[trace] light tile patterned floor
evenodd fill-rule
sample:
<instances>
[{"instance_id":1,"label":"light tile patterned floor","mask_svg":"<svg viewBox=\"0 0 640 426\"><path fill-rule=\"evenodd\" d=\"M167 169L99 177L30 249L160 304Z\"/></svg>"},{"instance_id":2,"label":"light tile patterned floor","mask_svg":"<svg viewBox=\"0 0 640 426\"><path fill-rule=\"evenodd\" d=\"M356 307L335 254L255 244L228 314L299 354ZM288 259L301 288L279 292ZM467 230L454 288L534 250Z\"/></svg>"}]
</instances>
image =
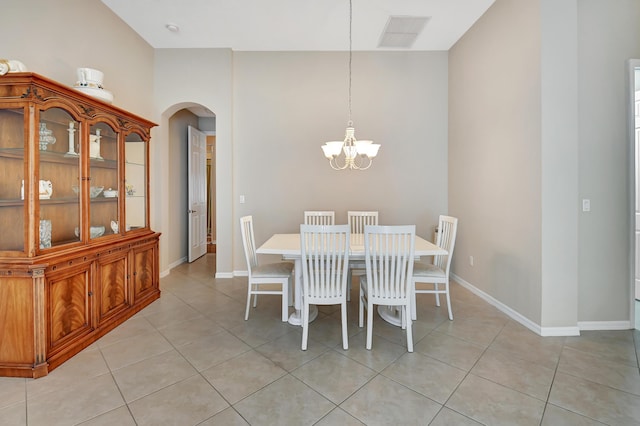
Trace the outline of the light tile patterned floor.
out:
<instances>
[{"instance_id":1,"label":"light tile patterned floor","mask_svg":"<svg viewBox=\"0 0 640 426\"><path fill-rule=\"evenodd\" d=\"M521 326L455 283L452 288L455 321L448 321L445 310L436 307L430 295L419 295L418 321L414 323L415 353L407 353L404 331L375 319L373 351L364 350L365 331L357 327L357 284L349 308L349 351L341 349L339 308L321 306L319 317L311 326L308 351L300 351L301 329L281 322L277 296L262 296L247 322L243 321L247 278L213 280L215 254L209 254L194 263L181 265L161 281L162 298L42 379L0 378L0 425L263 425L487 425L640 424L640 376L638 366L640 331L583 332L580 337L542 338Z\"/></svg>"}]
</instances>

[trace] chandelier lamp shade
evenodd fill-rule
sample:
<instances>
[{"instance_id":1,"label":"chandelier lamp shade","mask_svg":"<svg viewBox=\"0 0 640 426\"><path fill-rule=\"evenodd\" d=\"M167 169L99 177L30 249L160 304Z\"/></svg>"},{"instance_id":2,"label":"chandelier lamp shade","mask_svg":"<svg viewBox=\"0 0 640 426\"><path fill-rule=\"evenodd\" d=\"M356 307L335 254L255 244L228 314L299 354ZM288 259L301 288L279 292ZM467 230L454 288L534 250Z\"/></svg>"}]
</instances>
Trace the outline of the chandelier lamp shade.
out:
<instances>
[{"instance_id":1,"label":"chandelier lamp shade","mask_svg":"<svg viewBox=\"0 0 640 426\"><path fill-rule=\"evenodd\" d=\"M352 70L352 0L349 0L349 45L348 100L349 118L345 134L344 140L327 142L321 147L332 168L336 170L342 170L346 169L357 170L366 170L372 165L372 161L377 155L381 144L375 144L370 140L357 140L355 137L355 131L351 117L351 92Z\"/></svg>"}]
</instances>

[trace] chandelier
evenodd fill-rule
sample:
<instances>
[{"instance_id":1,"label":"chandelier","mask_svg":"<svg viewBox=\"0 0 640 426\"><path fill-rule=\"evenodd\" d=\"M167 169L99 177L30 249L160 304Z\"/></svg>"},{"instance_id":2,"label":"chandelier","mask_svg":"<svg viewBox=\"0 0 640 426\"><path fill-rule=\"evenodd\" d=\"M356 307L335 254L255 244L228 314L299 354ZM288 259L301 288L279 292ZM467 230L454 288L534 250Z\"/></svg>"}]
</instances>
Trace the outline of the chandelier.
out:
<instances>
[{"instance_id":1,"label":"chandelier","mask_svg":"<svg viewBox=\"0 0 640 426\"><path fill-rule=\"evenodd\" d=\"M355 131L351 117L351 92L352 70L352 0L349 0L349 40L348 107L349 118L346 130L344 141L334 141L326 142L322 147L325 156L329 161L330 166L335 170L353 169L356 170L367 170L371 165L373 159L377 154L381 144L373 144L371 140L356 140L355 135Z\"/></svg>"}]
</instances>

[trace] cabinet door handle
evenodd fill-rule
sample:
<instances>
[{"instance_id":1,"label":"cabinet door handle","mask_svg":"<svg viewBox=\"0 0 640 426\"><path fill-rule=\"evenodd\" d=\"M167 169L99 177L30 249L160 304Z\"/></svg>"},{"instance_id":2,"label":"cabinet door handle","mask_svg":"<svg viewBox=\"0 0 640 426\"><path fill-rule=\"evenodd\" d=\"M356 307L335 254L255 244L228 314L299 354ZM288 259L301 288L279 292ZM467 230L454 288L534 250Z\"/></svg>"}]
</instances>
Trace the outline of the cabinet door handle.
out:
<instances>
[{"instance_id":1,"label":"cabinet door handle","mask_svg":"<svg viewBox=\"0 0 640 426\"><path fill-rule=\"evenodd\" d=\"M88 296L92 296L93 294L90 290L88 293Z\"/></svg>"},{"instance_id":2,"label":"cabinet door handle","mask_svg":"<svg viewBox=\"0 0 640 426\"><path fill-rule=\"evenodd\" d=\"M198 211L194 210L188 210L188 213L195 213Z\"/></svg>"}]
</instances>

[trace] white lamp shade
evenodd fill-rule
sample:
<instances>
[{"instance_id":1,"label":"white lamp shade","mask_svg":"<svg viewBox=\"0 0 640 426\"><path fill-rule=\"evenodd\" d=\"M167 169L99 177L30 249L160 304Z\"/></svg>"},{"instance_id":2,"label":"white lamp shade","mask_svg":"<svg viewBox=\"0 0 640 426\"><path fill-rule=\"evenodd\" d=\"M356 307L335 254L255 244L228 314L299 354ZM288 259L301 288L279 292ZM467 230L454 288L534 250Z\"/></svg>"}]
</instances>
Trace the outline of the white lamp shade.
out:
<instances>
[{"instance_id":1,"label":"white lamp shade","mask_svg":"<svg viewBox=\"0 0 640 426\"><path fill-rule=\"evenodd\" d=\"M326 158L330 159L339 155L341 151L342 147L344 143L343 141L332 141L330 142L326 142L322 147L324 154Z\"/></svg>"},{"instance_id":2,"label":"white lamp shade","mask_svg":"<svg viewBox=\"0 0 640 426\"><path fill-rule=\"evenodd\" d=\"M369 147L372 143L372 141L368 140L358 140L356 141L355 142L355 146L358 154L361 155L366 155L369 149Z\"/></svg>"},{"instance_id":3,"label":"white lamp shade","mask_svg":"<svg viewBox=\"0 0 640 426\"><path fill-rule=\"evenodd\" d=\"M381 145L379 144L370 144L366 146L367 150L364 154L366 154L369 158L373 158L377 156L378 151Z\"/></svg>"}]
</instances>

